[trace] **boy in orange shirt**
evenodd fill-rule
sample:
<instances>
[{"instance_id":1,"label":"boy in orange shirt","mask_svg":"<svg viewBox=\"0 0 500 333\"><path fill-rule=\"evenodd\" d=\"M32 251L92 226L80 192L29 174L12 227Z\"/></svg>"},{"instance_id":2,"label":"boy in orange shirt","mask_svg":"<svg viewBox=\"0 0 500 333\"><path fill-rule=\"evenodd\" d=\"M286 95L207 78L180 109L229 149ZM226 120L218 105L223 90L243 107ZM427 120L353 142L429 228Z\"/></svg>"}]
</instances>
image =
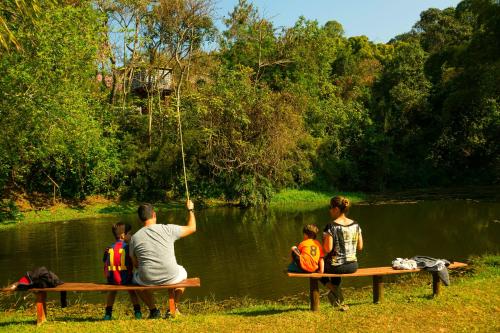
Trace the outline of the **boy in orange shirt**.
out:
<instances>
[{"instance_id":1,"label":"boy in orange shirt","mask_svg":"<svg viewBox=\"0 0 500 333\"><path fill-rule=\"evenodd\" d=\"M305 273L318 272L323 273L324 269L324 252L321 244L315 239L319 230L316 225L310 224L303 227L303 240L298 247L294 246L291 249L292 261L288 267L288 272Z\"/></svg>"}]
</instances>

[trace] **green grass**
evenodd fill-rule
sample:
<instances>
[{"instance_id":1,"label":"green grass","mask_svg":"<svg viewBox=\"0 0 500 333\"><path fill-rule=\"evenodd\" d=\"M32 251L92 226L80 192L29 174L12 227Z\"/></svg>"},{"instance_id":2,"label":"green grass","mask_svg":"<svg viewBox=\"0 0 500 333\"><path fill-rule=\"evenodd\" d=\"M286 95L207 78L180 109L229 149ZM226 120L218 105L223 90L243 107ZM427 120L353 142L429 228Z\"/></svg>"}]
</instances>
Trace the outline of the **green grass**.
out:
<instances>
[{"instance_id":1,"label":"green grass","mask_svg":"<svg viewBox=\"0 0 500 333\"><path fill-rule=\"evenodd\" d=\"M274 208L297 209L303 210L306 209L316 209L320 207L328 207L331 198L336 195L341 195L350 199L352 203L360 202L366 200L366 195L356 192L342 192L344 193L331 192L333 193L317 191L289 189L288 190L284 190L274 195L270 203L270 207Z\"/></svg>"},{"instance_id":2,"label":"green grass","mask_svg":"<svg viewBox=\"0 0 500 333\"><path fill-rule=\"evenodd\" d=\"M335 193L307 190L288 189L279 192L272 197L271 203L274 204L288 203L305 202L322 202L328 204L331 198L336 195L340 195L344 196L348 198L353 202L357 202L361 201L365 199L365 195L361 193L357 192L351 192Z\"/></svg>"},{"instance_id":3,"label":"green grass","mask_svg":"<svg viewBox=\"0 0 500 333\"><path fill-rule=\"evenodd\" d=\"M55 306L49 306L48 322L37 328L34 324L35 313L33 307L25 309L4 311L0 319L0 331L11 332L151 332L161 331L178 332L376 332L500 332L500 255L475 259L471 267L464 271L453 271L451 278L452 284L448 287L443 287L442 294L437 298L431 298L430 274L406 275L395 283L385 283L385 298L382 304L375 305L371 303L371 287L344 290L346 301L350 307L350 311L342 312L330 307L326 301L326 297L322 294L320 311L313 313L308 310L308 297L306 293L277 301L258 301L244 298L218 302L211 300L195 303L182 303L180 309L184 314L176 319L142 320L134 320L130 306L125 297L116 305L115 320L108 322L100 321L103 311L102 306L78 303L65 309L59 309ZM307 282L305 281L303 289L307 290Z\"/></svg>"}]
</instances>

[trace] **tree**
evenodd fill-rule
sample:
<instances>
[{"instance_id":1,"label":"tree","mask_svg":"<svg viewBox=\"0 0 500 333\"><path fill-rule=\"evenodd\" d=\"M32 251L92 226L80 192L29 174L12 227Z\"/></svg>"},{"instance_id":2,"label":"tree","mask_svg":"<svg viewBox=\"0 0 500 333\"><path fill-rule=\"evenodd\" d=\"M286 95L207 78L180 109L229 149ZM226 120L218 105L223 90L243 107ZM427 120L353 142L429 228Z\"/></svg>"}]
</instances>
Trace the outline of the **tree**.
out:
<instances>
[{"instance_id":1,"label":"tree","mask_svg":"<svg viewBox=\"0 0 500 333\"><path fill-rule=\"evenodd\" d=\"M99 41L100 18L92 6L84 4L80 6L60 5L41 12L39 19L33 22L27 21L18 27L17 38L24 51L3 55L0 61L0 72L5 73L0 79L0 157L1 161L0 182L12 192L41 192L52 193L55 186L63 197L82 197L91 193L101 193L112 190L113 179L120 171L111 133L102 129L104 119L95 77L97 48ZM38 33L33 35L33 23ZM77 20L82 25L74 25Z\"/></svg>"},{"instance_id":2,"label":"tree","mask_svg":"<svg viewBox=\"0 0 500 333\"><path fill-rule=\"evenodd\" d=\"M446 47L459 45L469 39L472 31L471 20L471 16L467 15L462 15L453 8L449 8L442 10L431 8L420 13L420 20L414 25L413 29L419 36L422 48L429 53L435 53L441 51Z\"/></svg>"},{"instance_id":3,"label":"tree","mask_svg":"<svg viewBox=\"0 0 500 333\"><path fill-rule=\"evenodd\" d=\"M465 179L474 182L479 182L483 181L494 182L499 180L498 166L500 165L497 134L500 129L499 99L500 93L500 48L498 42L500 35L500 4L494 1L486 0L468 0L460 3L457 7L457 15L464 17L473 17L474 21L467 23L473 27L471 37L459 48L448 47L448 52L452 60L444 69L439 81L441 89L436 95L433 102L442 122L442 130L432 150L432 159L436 165L448 171L449 176L461 181Z\"/></svg>"},{"instance_id":4,"label":"tree","mask_svg":"<svg viewBox=\"0 0 500 333\"><path fill-rule=\"evenodd\" d=\"M200 118L201 135L198 139L203 150L199 158L208 171L207 178L216 179L215 183L225 186L225 193L230 197L239 198L244 206L267 202L274 188L294 183L301 175L294 173L298 147L304 137L303 124L300 115L300 106L296 102L294 96L273 92L264 86L255 87L253 80L253 69L242 67L234 70L221 69L216 75L212 84L203 87L199 101L195 105Z\"/></svg>"},{"instance_id":5,"label":"tree","mask_svg":"<svg viewBox=\"0 0 500 333\"><path fill-rule=\"evenodd\" d=\"M255 76L253 81L258 82L261 80L272 77L273 70L277 69L281 66L288 63L288 59L283 58L279 52L275 30L271 22L265 18L260 16L259 12L252 4L245 0L239 0L238 4L224 21L227 29L222 34L223 38L220 39L220 54L223 64L229 68L234 68L241 66L252 68Z\"/></svg>"}]
</instances>

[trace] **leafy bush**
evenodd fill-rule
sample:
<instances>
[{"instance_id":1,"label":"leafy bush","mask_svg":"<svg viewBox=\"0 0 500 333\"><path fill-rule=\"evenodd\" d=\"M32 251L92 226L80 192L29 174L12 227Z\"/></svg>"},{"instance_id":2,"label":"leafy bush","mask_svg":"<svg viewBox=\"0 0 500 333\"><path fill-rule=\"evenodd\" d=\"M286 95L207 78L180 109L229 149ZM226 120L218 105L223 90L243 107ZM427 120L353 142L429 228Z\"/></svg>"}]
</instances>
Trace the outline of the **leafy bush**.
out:
<instances>
[{"instance_id":1,"label":"leafy bush","mask_svg":"<svg viewBox=\"0 0 500 333\"><path fill-rule=\"evenodd\" d=\"M19 210L14 201L10 200L2 199L4 200L0 200L0 222L5 221L7 220L12 221L20 220L23 216L21 212Z\"/></svg>"}]
</instances>

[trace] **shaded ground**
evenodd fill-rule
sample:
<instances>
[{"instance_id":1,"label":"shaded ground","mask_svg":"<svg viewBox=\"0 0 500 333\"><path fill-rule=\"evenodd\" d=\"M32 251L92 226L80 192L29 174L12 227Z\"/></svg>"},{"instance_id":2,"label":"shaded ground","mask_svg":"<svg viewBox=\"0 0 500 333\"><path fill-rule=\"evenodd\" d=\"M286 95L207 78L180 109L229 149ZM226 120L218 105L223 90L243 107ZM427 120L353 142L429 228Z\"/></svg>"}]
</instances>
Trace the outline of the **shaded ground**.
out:
<instances>
[{"instance_id":1,"label":"shaded ground","mask_svg":"<svg viewBox=\"0 0 500 333\"><path fill-rule=\"evenodd\" d=\"M496 185L492 186L477 186L449 188L434 188L416 189L401 191L391 191L375 194L369 194L365 203L375 204L396 203L406 203L414 201L427 200L459 199L464 200L491 201L496 202L500 201L500 186Z\"/></svg>"}]
</instances>

